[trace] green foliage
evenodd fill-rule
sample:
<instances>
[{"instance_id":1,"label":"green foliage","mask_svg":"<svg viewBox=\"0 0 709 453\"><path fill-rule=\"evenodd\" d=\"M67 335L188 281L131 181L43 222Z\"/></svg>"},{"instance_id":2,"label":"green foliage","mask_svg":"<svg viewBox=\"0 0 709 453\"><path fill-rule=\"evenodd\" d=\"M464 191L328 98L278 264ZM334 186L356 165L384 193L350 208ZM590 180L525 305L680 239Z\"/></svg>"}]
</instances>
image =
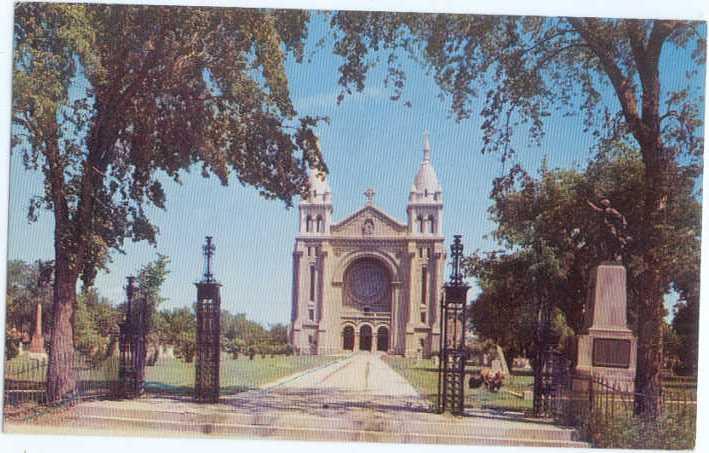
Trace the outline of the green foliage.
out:
<instances>
[{"instance_id":1,"label":"green foliage","mask_svg":"<svg viewBox=\"0 0 709 453\"><path fill-rule=\"evenodd\" d=\"M196 318L194 312L191 308L184 307L170 310L166 309L159 312L156 318L160 319L159 325L161 329L157 333L160 343L174 345L175 347L175 355L189 363L193 360L195 352L196 332Z\"/></svg>"},{"instance_id":2,"label":"green foliage","mask_svg":"<svg viewBox=\"0 0 709 453\"><path fill-rule=\"evenodd\" d=\"M598 415L588 419L586 429L592 444L596 448L678 450L694 450L696 431L696 411L692 410L680 415L676 414L667 414L654 419L650 419L638 417L622 417L608 418Z\"/></svg>"},{"instance_id":3,"label":"green foliage","mask_svg":"<svg viewBox=\"0 0 709 453\"><path fill-rule=\"evenodd\" d=\"M676 356L679 360L678 366L674 370L681 374L697 375L698 353L699 305L698 291L692 295L692 296L675 306L675 311L672 323L672 331L677 335L675 347L677 352Z\"/></svg>"},{"instance_id":4,"label":"green foliage","mask_svg":"<svg viewBox=\"0 0 709 453\"><path fill-rule=\"evenodd\" d=\"M221 317L222 327L222 349L231 353L243 353L248 355L249 351L253 350L253 354L289 354L292 352L288 344L288 333L287 326L280 324L274 324L268 329L253 321L248 320L245 315L241 313L234 315L223 309Z\"/></svg>"},{"instance_id":5,"label":"green foliage","mask_svg":"<svg viewBox=\"0 0 709 453\"><path fill-rule=\"evenodd\" d=\"M469 275L477 277L482 290L470 309L470 318L475 331L483 338L490 338L505 348L508 354L533 356L538 294L554 303L553 327L563 346L565 338L581 330L584 322L584 303L592 267L607 259L604 253L609 239L602 220L586 203L605 196L628 220L628 233L633 239L641 236L641 208L637 198L643 186L642 162L636 152L626 151L608 155L599 155L584 171L543 169L536 179L517 166L507 175L495 181L492 193L493 205L490 209L491 217L498 225L492 236L506 249L483 254L477 253L466 260L466 269ZM662 244L663 253L656 265L662 272L662 283L665 293L672 288L686 288L679 293L681 298L692 298L697 294L701 205L694 196L694 185L698 174L695 167L675 167L675 182L667 198L665 226L668 231ZM642 241L631 239L623 260L628 272L628 307L630 326L637 329L638 309L640 303L641 275L645 270L642 258L646 247Z\"/></svg>"},{"instance_id":6,"label":"green foliage","mask_svg":"<svg viewBox=\"0 0 709 453\"><path fill-rule=\"evenodd\" d=\"M6 326L10 329L14 328L21 332L34 332L36 303L40 303L42 307L43 323L43 331L48 332L52 322L52 263L39 260L29 264L20 260L9 260L7 268L6 321Z\"/></svg>"},{"instance_id":7,"label":"green foliage","mask_svg":"<svg viewBox=\"0 0 709 453\"><path fill-rule=\"evenodd\" d=\"M76 307L74 313L74 345L76 349L90 357L96 358L110 354L109 346L118 329L118 324L122 318L122 313L111 304L110 300L100 296L95 288L82 291L77 299Z\"/></svg>"},{"instance_id":8,"label":"green foliage","mask_svg":"<svg viewBox=\"0 0 709 453\"><path fill-rule=\"evenodd\" d=\"M154 6L17 4L15 20L15 58L13 90L13 152L20 153L27 168L42 171L46 179L45 192L32 200L29 218L35 219L41 207L55 211L58 228L64 232L61 250L78 257L73 265L90 284L97 268L104 265L111 249L120 249L125 239L155 241L157 230L144 213L144 205L165 206L165 196L159 174L179 180L179 173L198 165L204 175L214 174L226 185L232 175L242 184L254 185L263 196L290 203L293 196L307 189L306 166L325 169L312 130L317 118L298 118L291 101L284 63L288 53L301 60L308 12ZM87 91L74 89L85 84Z\"/></svg>"},{"instance_id":9,"label":"green foliage","mask_svg":"<svg viewBox=\"0 0 709 453\"><path fill-rule=\"evenodd\" d=\"M585 126L601 144L633 136L639 144L644 134L640 126L656 120L664 112L662 138L666 146L690 156L700 156L702 148L702 74L694 86L690 80L684 85L665 91L666 104L656 103L655 108L664 110L656 117L640 117L639 106L658 95L659 82L655 85L650 83L660 72L673 71L674 67L659 67L662 51L679 53L685 48L696 66L689 74L696 74L704 63L706 28L702 22L651 20L645 21L620 19L450 14L429 14L339 11L332 15L331 24L335 38L334 52L345 60L340 67L341 100L354 90L363 91L369 71L379 62L386 62L388 74L386 80L392 91L391 99L415 103L415 97L405 92L407 75L401 62L402 52L430 71L458 121L481 116L482 153L499 152L505 161L516 152L513 135L523 128L527 128L529 140L520 142L540 145L545 134L544 125L555 111L570 115L583 115ZM619 107L609 108L601 94L610 87L615 89ZM480 111L474 109L482 104Z\"/></svg>"},{"instance_id":10,"label":"green foliage","mask_svg":"<svg viewBox=\"0 0 709 453\"><path fill-rule=\"evenodd\" d=\"M267 199L280 199L289 207L293 197L308 190L307 167L326 171L313 130L321 118L298 117L291 102L285 66L288 53L301 61L309 14L304 11L174 7L164 6L19 3L15 7L11 153L19 155L26 169L43 174L42 191L31 199L27 218L33 222L44 208L52 212L54 223L55 293L50 353L56 355L71 354L72 322L77 280L81 278L86 288L91 287L98 271L105 268L113 251L121 251L126 240L156 242L158 229L147 216L150 207L166 208L163 183L167 177L179 182L182 173L195 169L205 176L215 175L224 186L231 180L254 187ZM50 359L48 374L48 399L55 402L70 393L75 381L74 371Z\"/></svg>"},{"instance_id":11,"label":"green foliage","mask_svg":"<svg viewBox=\"0 0 709 453\"><path fill-rule=\"evenodd\" d=\"M5 340L5 345L4 352L6 362L18 356L19 352L19 345L21 340L21 336L17 332L10 329L6 327Z\"/></svg>"}]
</instances>

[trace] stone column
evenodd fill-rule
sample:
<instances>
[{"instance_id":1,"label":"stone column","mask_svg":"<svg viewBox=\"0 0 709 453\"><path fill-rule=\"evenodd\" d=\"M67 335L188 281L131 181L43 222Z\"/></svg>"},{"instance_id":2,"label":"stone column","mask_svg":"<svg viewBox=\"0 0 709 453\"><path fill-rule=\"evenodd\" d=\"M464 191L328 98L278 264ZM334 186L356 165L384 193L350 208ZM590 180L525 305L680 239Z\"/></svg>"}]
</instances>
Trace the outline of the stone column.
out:
<instances>
[{"instance_id":1,"label":"stone column","mask_svg":"<svg viewBox=\"0 0 709 453\"><path fill-rule=\"evenodd\" d=\"M403 350L405 355L410 356L415 353L417 347L415 337L415 328L417 324L419 315L418 310L418 306L420 286L417 277L419 274L416 269L417 264L416 255L417 248L415 244L413 251L408 252L408 290L407 294L408 298L407 304L406 327Z\"/></svg>"},{"instance_id":2,"label":"stone column","mask_svg":"<svg viewBox=\"0 0 709 453\"><path fill-rule=\"evenodd\" d=\"M297 250L297 246L293 253L293 267L292 296L291 319L291 328L290 337L291 345L294 349L301 350L302 334L302 310L303 301L301 293L301 263L303 252Z\"/></svg>"},{"instance_id":3,"label":"stone column","mask_svg":"<svg viewBox=\"0 0 709 453\"><path fill-rule=\"evenodd\" d=\"M395 354L400 352L400 342L399 335L401 318L402 318L400 311L401 306L400 295L401 291L400 290L401 283L398 281L393 281L391 284L391 291L392 303L390 323L390 329L389 333L390 337L390 344L389 346L390 352Z\"/></svg>"},{"instance_id":4,"label":"stone column","mask_svg":"<svg viewBox=\"0 0 709 453\"><path fill-rule=\"evenodd\" d=\"M333 336L337 334L334 330L333 314L335 314L333 309L330 305L330 301L328 297L327 282L329 275L327 271L328 257L328 252L318 248L317 269L316 273L318 281L317 286L318 295L316 295L318 311L319 311L317 320L318 324L318 331L320 339L318 346L318 354L333 354L335 350L334 340Z\"/></svg>"}]
</instances>

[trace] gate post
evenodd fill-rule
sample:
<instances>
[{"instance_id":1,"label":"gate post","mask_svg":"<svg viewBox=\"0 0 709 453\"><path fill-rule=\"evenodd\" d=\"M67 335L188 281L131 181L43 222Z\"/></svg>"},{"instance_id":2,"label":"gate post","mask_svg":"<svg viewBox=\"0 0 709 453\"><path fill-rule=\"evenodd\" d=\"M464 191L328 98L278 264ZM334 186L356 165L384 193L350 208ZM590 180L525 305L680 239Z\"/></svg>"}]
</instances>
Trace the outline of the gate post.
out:
<instances>
[{"instance_id":1,"label":"gate post","mask_svg":"<svg viewBox=\"0 0 709 453\"><path fill-rule=\"evenodd\" d=\"M454 242L451 246L452 266L452 271L449 282L445 284L440 319L441 324L438 390L438 413L448 411L455 415L464 415L464 405L465 351L466 303L469 286L464 283L461 268L461 261L463 254L463 245L461 241L461 235L454 235Z\"/></svg>"},{"instance_id":2,"label":"gate post","mask_svg":"<svg viewBox=\"0 0 709 453\"><path fill-rule=\"evenodd\" d=\"M215 250L211 237L207 236L203 251L205 262L205 270L202 281L196 283L197 291L196 316L197 327L196 336L196 355L195 364L196 368L194 397L197 402L213 403L218 401L220 388L219 380L220 360L220 285L214 278L211 267L211 259Z\"/></svg>"},{"instance_id":3,"label":"gate post","mask_svg":"<svg viewBox=\"0 0 709 453\"><path fill-rule=\"evenodd\" d=\"M146 324L145 313L146 306L145 299L135 300L138 288L134 276L128 276L126 288L126 312L124 320L119 325L119 397L126 398L134 398L142 394L144 390L145 340L145 328Z\"/></svg>"}]
</instances>

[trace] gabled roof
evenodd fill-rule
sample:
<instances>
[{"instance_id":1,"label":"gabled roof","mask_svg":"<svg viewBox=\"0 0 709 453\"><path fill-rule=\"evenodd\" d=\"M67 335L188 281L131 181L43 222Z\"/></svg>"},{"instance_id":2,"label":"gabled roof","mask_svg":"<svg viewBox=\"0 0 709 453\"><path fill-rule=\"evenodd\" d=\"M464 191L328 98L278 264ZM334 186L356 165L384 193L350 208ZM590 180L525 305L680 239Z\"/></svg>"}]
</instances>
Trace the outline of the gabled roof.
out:
<instances>
[{"instance_id":1,"label":"gabled roof","mask_svg":"<svg viewBox=\"0 0 709 453\"><path fill-rule=\"evenodd\" d=\"M395 218L388 214L380 208L376 206L371 204L367 204L350 215L344 219L336 223L332 224L331 228L334 229L344 226L359 216L362 215L368 211L372 211L380 216L393 226L397 227L399 229L406 229L408 228L407 224L401 222Z\"/></svg>"}]
</instances>

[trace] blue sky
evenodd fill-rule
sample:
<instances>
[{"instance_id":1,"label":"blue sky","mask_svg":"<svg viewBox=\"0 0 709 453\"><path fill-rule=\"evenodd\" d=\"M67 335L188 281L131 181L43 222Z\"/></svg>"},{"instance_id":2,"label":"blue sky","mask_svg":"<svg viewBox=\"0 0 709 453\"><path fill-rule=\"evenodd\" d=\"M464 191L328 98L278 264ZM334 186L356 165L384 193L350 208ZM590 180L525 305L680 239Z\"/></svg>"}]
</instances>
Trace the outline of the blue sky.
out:
<instances>
[{"instance_id":1,"label":"blue sky","mask_svg":"<svg viewBox=\"0 0 709 453\"><path fill-rule=\"evenodd\" d=\"M425 129L429 129L434 164L444 192L444 235L463 234L466 251L491 249L495 244L483 237L494 229L487 215L491 182L504 171L499 155L481 155L480 118L475 116L459 124L450 118L448 103L438 98L439 91L432 78L410 63L405 97L413 102L410 108L388 99L390 92L383 84L383 71L374 71L368 79L366 91L346 98L342 105L336 106L339 59L331 55L327 45L314 55L312 63L299 65L290 61L288 69L292 98L299 114L328 115L331 122L318 127L323 152L330 170L329 181L333 191L335 221L342 219L365 203L364 191L370 186L377 191L375 203L396 218L404 221L407 195L422 156L422 136ZM151 216L160 230L157 248L144 243L127 244L124 255L115 254L109 272L98 275L96 284L100 292L117 303L122 300L124 279L161 253L171 258L170 273L163 289L167 307L190 306L195 298L194 282L200 277L202 263L200 248L205 235L213 235L216 244L215 275L223 283L222 303L229 311L246 313L248 317L265 324L288 321L290 310L291 256L297 225L297 207L289 210L281 203L260 198L254 189L241 186L235 182L223 188L215 178L204 179L196 171L184 177L182 187L166 179L167 210L151 209ZM30 197L41 190L42 177L24 170L19 156L12 156L10 168L10 194L8 258L25 260L52 259L52 215L44 211L37 223L27 224L26 210ZM545 155L550 167L583 167L591 156L592 136L583 133L581 118L554 115L546 122L546 135L541 147L528 147L523 129L516 135L518 154L515 159L529 170L535 171ZM664 89L680 84L689 60L685 53L666 52L664 59L675 69L663 79ZM312 31L309 41L313 45L323 32L321 28ZM614 106L615 101L609 92L605 99ZM704 78L702 73L697 79L700 89Z\"/></svg>"}]
</instances>

